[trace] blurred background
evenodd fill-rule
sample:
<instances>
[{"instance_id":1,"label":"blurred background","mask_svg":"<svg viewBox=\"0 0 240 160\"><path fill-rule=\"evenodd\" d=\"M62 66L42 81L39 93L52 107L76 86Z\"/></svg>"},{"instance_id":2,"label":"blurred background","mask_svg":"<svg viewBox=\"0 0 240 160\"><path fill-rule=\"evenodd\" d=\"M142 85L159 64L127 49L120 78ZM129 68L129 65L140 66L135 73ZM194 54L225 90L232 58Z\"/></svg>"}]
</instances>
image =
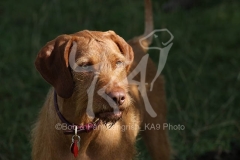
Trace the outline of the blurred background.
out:
<instances>
[{"instance_id":1,"label":"blurred background","mask_svg":"<svg viewBox=\"0 0 240 160\"><path fill-rule=\"evenodd\" d=\"M159 1L153 0L154 21L156 29L167 28L174 36L173 43L163 73L165 77L168 108L168 122L173 125L185 125L185 130L170 130L169 135L175 154L175 160L196 160L201 159L210 160L240 160L240 92L240 0L234 0L165 0ZM119 1L105 0L72 1L56 0L41 0L37 1L25 0L0 1L0 132L0 160L29 160L31 151L30 138L30 132L50 86L41 77L34 67L34 61L39 50L47 42L64 33L69 34L85 29L102 31L113 30L126 40L143 33L144 27L144 11L143 0L123 0ZM137 145L139 152L138 158L144 160L150 159L140 138ZM164 33L153 45L159 45L168 39ZM158 51L150 51L150 56L158 62Z\"/></svg>"}]
</instances>

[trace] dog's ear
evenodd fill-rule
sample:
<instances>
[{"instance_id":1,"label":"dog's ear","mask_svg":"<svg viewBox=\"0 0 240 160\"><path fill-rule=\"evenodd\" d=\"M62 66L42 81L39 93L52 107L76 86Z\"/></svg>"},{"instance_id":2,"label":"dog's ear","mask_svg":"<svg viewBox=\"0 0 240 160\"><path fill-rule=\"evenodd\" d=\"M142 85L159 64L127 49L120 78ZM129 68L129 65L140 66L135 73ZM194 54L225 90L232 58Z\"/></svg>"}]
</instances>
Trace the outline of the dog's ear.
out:
<instances>
[{"instance_id":1,"label":"dog's ear","mask_svg":"<svg viewBox=\"0 0 240 160\"><path fill-rule=\"evenodd\" d=\"M134 58L134 53L131 46L121 37L117 35L114 31L108 31L109 34L110 32L110 38L115 42L122 53L126 58L127 60L127 70L128 72L130 68Z\"/></svg>"},{"instance_id":2,"label":"dog's ear","mask_svg":"<svg viewBox=\"0 0 240 160\"><path fill-rule=\"evenodd\" d=\"M39 52L36 59L35 64L36 67L44 79L54 87L58 95L64 98L68 98L72 95L74 87L72 76L70 71L68 59L69 59L69 53L71 49L72 43L72 37L68 35L63 35L59 36L55 39L47 43Z\"/></svg>"}]
</instances>

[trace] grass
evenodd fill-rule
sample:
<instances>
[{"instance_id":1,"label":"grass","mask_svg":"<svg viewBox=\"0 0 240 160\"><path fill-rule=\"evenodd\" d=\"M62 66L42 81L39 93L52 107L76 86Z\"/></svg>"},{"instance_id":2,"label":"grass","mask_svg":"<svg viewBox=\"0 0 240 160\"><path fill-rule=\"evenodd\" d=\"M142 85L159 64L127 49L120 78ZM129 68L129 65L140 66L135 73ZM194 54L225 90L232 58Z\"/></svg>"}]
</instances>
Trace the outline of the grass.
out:
<instances>
[{"instance_id":1,"label":"grass","mask_svg":"<svg viewBox=\"0 0 240 160\"><path fill-rule=\"evenodd\" d=\"M169 130L172 145L176 151L176 155L180 160L189 159L193 160L199 155L211 150L230 150L230 141L239 141L240 133L240 99L239 95L240 81L240 50L239 46L240 36L240 2L236 0L230 2L220 1L209 4L205 3L200 6L187 11L181 10L171 13L165 13L161 12L162 3L153 0L155 28L168 28L174 36L173 46L169 53L166 65L163 71L166 81L166 87L168 106L168 123L173 124L185 124L185 130L181 131ZM63 33L73 33L83 29L96 30L113 30L126 39L141 34L143 30L143 2L135 0L131 1L126 0L115 2L109 1L75 1L70 3L62 0L18 1L0 1L0 83L0 160L7 160L20 159L29 160L31 149L29 140L31 127L43 102L49 86L38 74L34 66L34 61L37 53L45 43ZM141 140L138 145L140 154L139 159L149 159ZM151 52L151 58L156 59L157 53ZM167 38L162 34L162 39Z\"/></svg>"}]
</instances>

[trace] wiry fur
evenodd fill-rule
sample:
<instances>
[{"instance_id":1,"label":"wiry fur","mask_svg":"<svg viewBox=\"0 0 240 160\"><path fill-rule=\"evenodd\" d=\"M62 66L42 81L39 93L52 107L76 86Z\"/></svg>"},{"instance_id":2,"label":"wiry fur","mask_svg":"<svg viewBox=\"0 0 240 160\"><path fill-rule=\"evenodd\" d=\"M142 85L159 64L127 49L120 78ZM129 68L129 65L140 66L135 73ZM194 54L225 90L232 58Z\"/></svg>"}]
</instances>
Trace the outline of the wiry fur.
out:
<instances>
[{"instance_id":1,"label":"wiry fur","mask_svg":"<svg viewBox=\"0 0 240 160\"><path fill-rule=\"evenodd\" d=\"M152 106L157 114L157 118L152 118L145 110L144 104L140 94L136 86L129 86L125 79L132 64L131 70L134 69L140 60L147 53L140 45L138 41L141 36L129 41L130 47L122 38L118 36L112 31L106 32L86 31L82 31L71 35L62 35L51 41L44 46L39 53L36 62L36 67L42 75L53 87L49 92L45 102L41 110L37 121L32 132L32 160L69 160L82 159L86 160L90 159L95 160L123 160L132 159L136 154L135 147L136 137L140 131L140 126L144 128L145 123L157 124L161 125L166 122L166 106L164 90L164 85L162 77L159 77L154 86L153 91L147 93ZM76 63L79 65L89 61L93 64L97 64L101 62L101 69L93 68L98 72L98 77L93 96L93 110L96 116L102 112L109 111L113 111L113 109L106 100L97 93L98 90L106 86L105 94L117 88L123 90L126 94L125 103L119 107L123 112L122 117L116 120L108 119L104 119L97 129L87 133L80 133L81 138L79 155L76 159L70 151L71 139L71 135L64 135L62 130L56 130L55 125L61 122L55 111L53 96L54 88L58 94L58 104L61 112L68 121L79 125L93 122L96 118L93 119L86 114L87 104L89 100L87 92L95 75L94 72L89 73L85 72L77 72L70 69L68 61L69 53L74 43L77 43ZM170 150L166 131L162 129L160 130L146 130L141 133L154 160L168 160L170 156ZM152 22L150 0L146 0L146 28L145 35L152 31L153 26ZM156 73L156 69L152 61L149 59L146 80L149 84ZM125 62L125 66L116 67L116 60ZM144 43L148 46L151 42L151 38ZM133 48L135 59L133 61L133 53L131 47Z\"/></svg>"}]
</instances>

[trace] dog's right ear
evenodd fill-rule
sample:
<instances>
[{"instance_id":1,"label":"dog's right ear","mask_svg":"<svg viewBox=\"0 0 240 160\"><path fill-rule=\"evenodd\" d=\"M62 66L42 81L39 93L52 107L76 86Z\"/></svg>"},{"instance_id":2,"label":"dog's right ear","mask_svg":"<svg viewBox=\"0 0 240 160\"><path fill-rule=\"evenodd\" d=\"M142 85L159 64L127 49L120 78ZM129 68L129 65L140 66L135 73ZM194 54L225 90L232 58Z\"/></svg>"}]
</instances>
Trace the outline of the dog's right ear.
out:
<instances>
[{"instance_id":1,"label":"dog's right ear","mask_svg":"<svg viewBox=\"0 0 240 160\"><path fill-rule=\"evenodd\" d=\"M72 40L72 36L66 35L62 35L60 36L59 36L55 39L47 43L39 52L36 59L35 64L36 67L44 79L54 87L58 95L64 98L68 98L72 95L74 87L74 83L72 77L69 67L69 63L68 61L69 57L69 53L71 49L73 38Z\"/></svg>"}]
</instances>

